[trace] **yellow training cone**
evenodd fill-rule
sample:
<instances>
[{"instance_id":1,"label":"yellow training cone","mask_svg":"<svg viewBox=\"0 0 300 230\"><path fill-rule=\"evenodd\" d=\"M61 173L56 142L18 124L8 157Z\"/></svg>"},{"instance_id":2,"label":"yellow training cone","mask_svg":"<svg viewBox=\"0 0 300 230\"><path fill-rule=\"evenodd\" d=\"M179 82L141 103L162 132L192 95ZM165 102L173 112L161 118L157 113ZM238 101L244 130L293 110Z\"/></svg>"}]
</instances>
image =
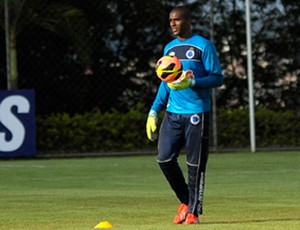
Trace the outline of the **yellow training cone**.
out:
<instances>
[{"instance_id":1,"label":"yellow training cone","mask_svg":"<svg viewBox=\"0 0 300 230\"><path fill-rule=\"evenodd\" d=\"M99 228L104 229L112 228L112 224L110 222L106 221L103 221L99 223L95 226L95 228Z\"/></svg>"}]
</instances>

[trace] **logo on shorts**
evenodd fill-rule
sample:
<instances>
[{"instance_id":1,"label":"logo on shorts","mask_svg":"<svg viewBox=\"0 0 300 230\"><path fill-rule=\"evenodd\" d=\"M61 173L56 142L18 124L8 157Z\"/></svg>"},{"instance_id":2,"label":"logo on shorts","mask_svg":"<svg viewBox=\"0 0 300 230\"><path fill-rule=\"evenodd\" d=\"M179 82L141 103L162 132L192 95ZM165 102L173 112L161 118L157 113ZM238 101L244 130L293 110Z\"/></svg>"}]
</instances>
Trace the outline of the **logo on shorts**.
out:
<instances>
[{"instance_id":1,"label":"logo on shorts","mask_svg":"<svg viewBox=\"0 0 300 230\"><path fill-rule=\"evenodd\" d=\"M193 125L197 125L200 121L200 117L196 114L195 114L190 117L190 121Z\"/></svg>"}]
</instances>

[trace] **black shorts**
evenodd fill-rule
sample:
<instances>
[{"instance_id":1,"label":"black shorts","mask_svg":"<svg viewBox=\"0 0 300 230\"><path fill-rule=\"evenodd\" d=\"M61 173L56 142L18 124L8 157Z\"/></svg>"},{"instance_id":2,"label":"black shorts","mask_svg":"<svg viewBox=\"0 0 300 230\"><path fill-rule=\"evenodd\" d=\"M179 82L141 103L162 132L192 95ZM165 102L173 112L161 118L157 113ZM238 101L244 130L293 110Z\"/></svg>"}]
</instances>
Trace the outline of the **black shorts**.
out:
<instances>
[{"instance_id":1,"label":"black shorts","mask_svg":"<svg viewBox=\"0 0 300 230\"><path fill-rule=\"evenodd\" d=\"M184 148L186 152L187 158L187 163L190 165L199 166L199 162L202 154L208 156L208 150L209 146L208 142L209 136L209 112L194 114L177 114L166 112L165 114L160 128L158 144L158 152L157 161L161 163L170 161L178 157L180 151Z\"/></svg>"}]
</instances>

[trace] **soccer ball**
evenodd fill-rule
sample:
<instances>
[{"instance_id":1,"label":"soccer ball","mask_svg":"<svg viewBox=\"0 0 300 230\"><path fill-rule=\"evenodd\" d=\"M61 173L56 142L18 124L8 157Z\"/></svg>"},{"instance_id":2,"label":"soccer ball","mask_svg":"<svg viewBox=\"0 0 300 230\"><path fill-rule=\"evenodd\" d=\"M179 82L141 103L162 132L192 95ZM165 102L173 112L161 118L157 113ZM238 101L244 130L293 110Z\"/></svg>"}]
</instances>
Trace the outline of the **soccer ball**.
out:
<instances>
[{"instance_id":1,"label":"soccer ball","mask_svg":"<svg viewBox=\"0 0 300 230\"><path fill-rule=\"evenodd\" d=\"M156 73L158 77L159 78L163 81L168 82L168 83L173 82L177 80L181 77L182 73L182 65L180 60L175 56L163 56L157 61L156 66Z\"/></svg>"}]
</instances>

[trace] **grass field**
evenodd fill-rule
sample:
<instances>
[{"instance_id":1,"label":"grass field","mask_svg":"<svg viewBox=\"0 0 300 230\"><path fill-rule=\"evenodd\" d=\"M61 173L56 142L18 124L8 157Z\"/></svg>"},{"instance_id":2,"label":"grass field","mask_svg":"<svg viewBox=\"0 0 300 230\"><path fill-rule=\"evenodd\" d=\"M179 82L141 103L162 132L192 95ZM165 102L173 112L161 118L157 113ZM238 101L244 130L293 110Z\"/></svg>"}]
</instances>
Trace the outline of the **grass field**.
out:
<instances>
[{"instance_id":1,"label":"grass field","mask_svg":"<svg viewBox=\"0 0 300 230\"><path fill-rule=\"evenodd\" d=\"M172 224L178 202L161 173L155 161L155 156L107 157L74 159L0 160L0 229L7 230L19 229L26 230L48 229L69 230L85 230L92 229L101 221L110 221L113 225L113 229L132 230L169 230L178 229L233 230L238 229L265 230L274 229L279 230L300 229L300 152L272 152L211 154L208 164L204 202L204 214L201 218L201 225L176 225ZM184 157L182 154L180 160L185 171Z\"/></svg>"}]
</instances>

